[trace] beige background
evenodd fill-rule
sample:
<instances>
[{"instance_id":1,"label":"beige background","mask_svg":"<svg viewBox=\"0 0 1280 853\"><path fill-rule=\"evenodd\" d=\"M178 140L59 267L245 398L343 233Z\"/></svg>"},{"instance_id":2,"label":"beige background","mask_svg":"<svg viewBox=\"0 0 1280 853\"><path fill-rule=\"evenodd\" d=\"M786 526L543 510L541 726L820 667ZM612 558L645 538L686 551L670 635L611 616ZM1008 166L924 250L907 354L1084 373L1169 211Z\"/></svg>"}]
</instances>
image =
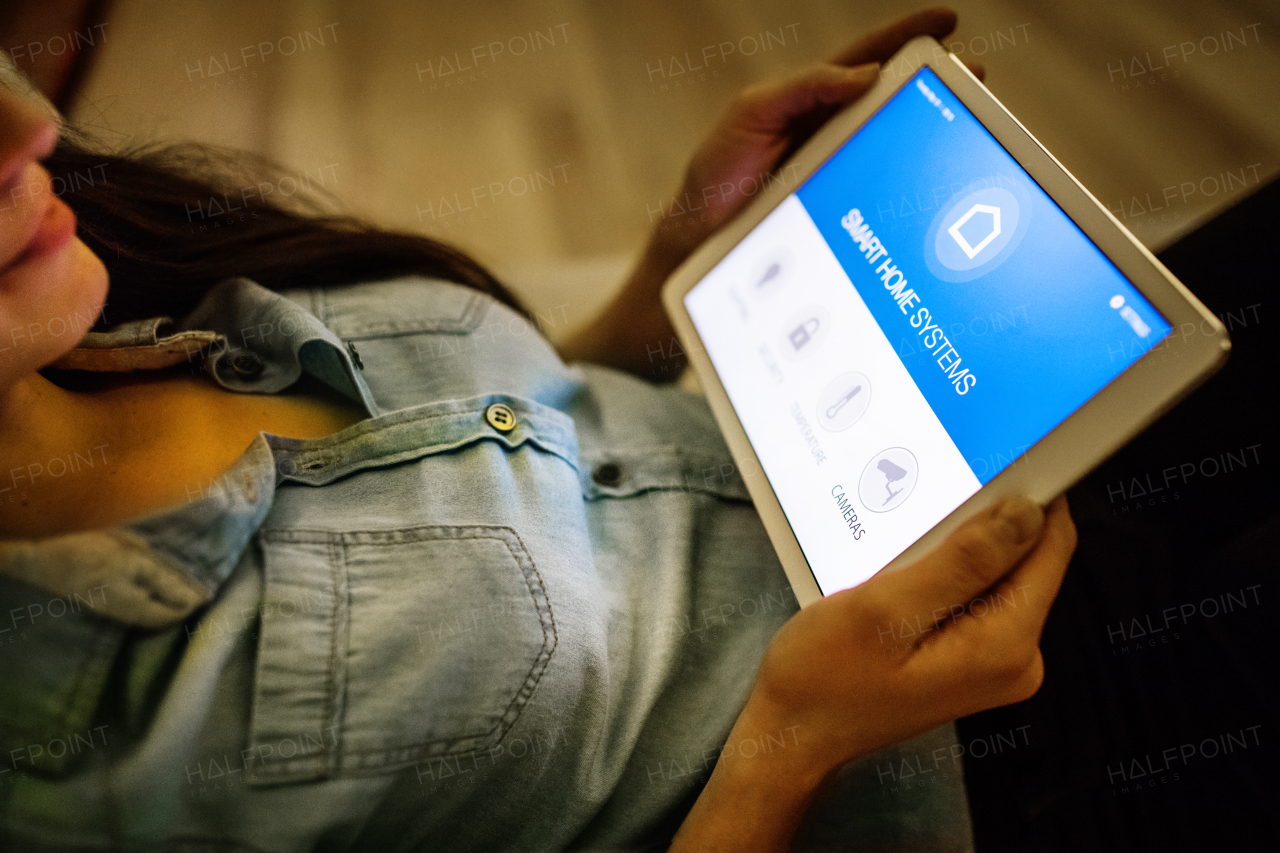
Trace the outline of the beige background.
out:
<instances>
[{"instance_id":1,"label":"beige background","mask_svg":"<svg viewBox=\"0 0 1280 853\"><path fill-rule=\"evenodd\" d=\"M714 118L742 86L824 58L862 32L915 8L915 4L776 0L622 3L408 2L119 0L100 34L95 65L71 113L112 143L188 138L252 149L319 179L352 210L387 226L413 230L457 243L505 276L534 308L556 309L569 325L585 321L615 286L679 181L686 159ZM985 62L989 86L1041 141L1146 243L1158 247L1205 215L1280 171L1280 5L1259 0L1033 3L982 0L959 4L958 52ZM1167 208L1148 213L1147 196L1161 205L1165 187L1176 187ZM455 195L472 210L448 216ZM701 69L679 74L686 56ZM1219 187L1232 172L1231 192Z\"/></svg>"}]
</instances>

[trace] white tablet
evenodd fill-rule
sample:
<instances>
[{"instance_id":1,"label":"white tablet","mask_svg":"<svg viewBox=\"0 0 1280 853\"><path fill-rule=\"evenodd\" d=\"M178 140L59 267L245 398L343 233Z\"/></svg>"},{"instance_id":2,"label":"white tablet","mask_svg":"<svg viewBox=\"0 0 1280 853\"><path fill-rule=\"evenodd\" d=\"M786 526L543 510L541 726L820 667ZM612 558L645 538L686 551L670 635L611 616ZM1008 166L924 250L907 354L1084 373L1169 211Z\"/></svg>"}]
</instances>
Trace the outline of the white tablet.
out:
<instances>
[{"instance_id":1,"label":"white tablet","mask_svg":"<svg viewBox=\"0 0 1280 853\"><path fill-rule=\"evenodd\" d=\"M1044 503L1068 488L1223 364L1231 345L1222 324L1025 130L960 62L929 37L913 40L888 63L874 89L820 130L753 204L692 256L666 284L663 299L801 604L850 587L922 555L970 514L1014 492Z\"/></svg>"}]
</instances>

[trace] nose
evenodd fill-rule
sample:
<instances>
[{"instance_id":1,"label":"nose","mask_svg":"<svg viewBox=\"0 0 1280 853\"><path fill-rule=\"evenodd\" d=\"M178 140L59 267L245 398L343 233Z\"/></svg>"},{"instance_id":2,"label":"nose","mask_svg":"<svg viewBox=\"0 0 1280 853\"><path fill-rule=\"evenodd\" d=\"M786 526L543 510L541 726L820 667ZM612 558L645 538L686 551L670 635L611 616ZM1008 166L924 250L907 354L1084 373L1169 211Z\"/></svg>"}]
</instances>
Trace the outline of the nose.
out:
<instances>
[{"instance_id":1,"label":"nose","mask_svg":"<svg viewBox=\"0 0 1280 853\"><path fill-rule=\"evenodd\" d=\"M31 162L46 157L53 149L57 136L57 126L53 119L40 107L0 84L0 190L7 190L13 182L19 180L24 169Z\"/></svg>"}]
</instances>

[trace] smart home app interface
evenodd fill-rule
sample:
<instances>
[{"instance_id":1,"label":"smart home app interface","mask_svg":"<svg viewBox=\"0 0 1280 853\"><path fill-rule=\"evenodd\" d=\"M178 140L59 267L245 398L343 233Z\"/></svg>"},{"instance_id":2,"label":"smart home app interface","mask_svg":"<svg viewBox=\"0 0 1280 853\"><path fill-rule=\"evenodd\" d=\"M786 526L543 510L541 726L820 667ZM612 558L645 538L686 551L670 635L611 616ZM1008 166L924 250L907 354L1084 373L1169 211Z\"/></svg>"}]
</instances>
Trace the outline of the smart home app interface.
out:
<instances>
[{"instance_id":1,"label":"smart home app interface","mask_svg":"<svg viewBox=\"0 0 1280 853\"><path fill-rule=\"evenodd\" d=\"M1172 328L927 67L920 70L848 142L764 220L685 297L687 308L824 594L857 585L884 567L1169 333Z\"/></svg>"}]
</instances>

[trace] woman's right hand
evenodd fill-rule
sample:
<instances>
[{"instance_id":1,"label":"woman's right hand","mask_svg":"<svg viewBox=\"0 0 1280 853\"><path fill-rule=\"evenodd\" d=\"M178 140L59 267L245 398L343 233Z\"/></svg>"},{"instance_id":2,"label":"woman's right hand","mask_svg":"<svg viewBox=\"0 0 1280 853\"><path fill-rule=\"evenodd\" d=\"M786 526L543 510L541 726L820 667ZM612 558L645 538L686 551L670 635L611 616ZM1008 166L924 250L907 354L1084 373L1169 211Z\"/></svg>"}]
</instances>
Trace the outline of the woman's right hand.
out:
<instances>
[{"instance_id":1,"label":"woman's right hand","mask_svg":"<svg viewBox=\"0 0 1280 853\"><path fill-rule=\"evenodd\" d=\"M783 850L820 787L844 763L966 715L1031 697L1043 680L1043 662L1037 644L1077 540L1064 497L1059 497L1044 510L1024 499L1007 499L970 519L927 556L900 570L886 573L806 607L779 630L767 650L752 693L728 744L786 742L785 748L724 751L711 778L676 837L674 849Z\"/></svg>"}]
</instances>

